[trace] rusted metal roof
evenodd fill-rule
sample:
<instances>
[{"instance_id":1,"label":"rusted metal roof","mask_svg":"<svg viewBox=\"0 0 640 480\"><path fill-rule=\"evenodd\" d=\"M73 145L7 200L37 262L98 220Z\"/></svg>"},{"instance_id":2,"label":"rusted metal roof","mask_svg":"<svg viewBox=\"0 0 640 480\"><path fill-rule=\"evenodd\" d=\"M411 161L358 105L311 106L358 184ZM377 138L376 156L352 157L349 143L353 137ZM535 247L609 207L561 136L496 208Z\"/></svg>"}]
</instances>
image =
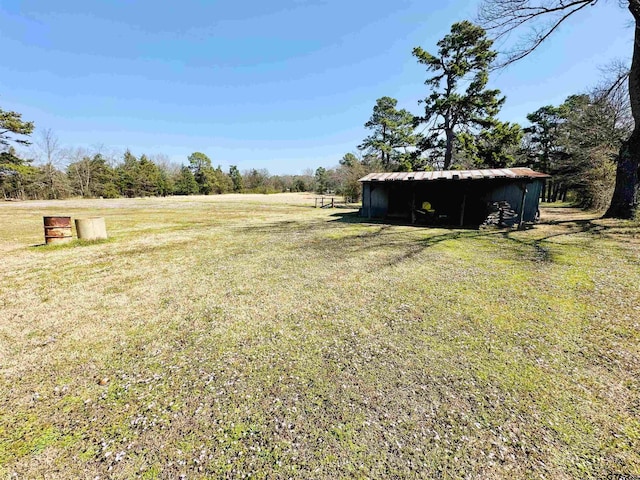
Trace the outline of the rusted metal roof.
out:
<instances>
[{"instance_id":1,"label":"rusted metal roof","mask_svg":"<svg viewBox=\"0 0 640 480\"><path fill-rule=\"evenodd\" d=\"M551 176L528 168L520 167L519 168L501 169L459 170L408 172L378 173L371 173L360 179L361 182L413 181L458 180L472 180L485 179L508 178L536 179L541 178L548 178Z\"/></svg>"}]
</instances>

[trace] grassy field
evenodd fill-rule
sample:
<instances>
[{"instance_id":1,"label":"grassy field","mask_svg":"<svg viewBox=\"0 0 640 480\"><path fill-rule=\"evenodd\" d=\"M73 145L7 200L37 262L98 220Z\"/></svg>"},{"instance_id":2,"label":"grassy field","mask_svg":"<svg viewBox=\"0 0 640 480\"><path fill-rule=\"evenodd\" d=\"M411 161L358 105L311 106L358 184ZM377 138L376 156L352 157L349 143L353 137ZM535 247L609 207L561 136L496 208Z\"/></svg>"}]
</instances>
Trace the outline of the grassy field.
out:
<instances>
[{"instance_id":1,"label":"grassy field","mask_svg":"<svg viewBox=\"0 0 640 480\"><path fill-rule=\"evenodd\" d=\"M640 224L608 220L567 208L545 208L540 226L526 231L426 229L366 222L347 209L317 210L305 195L227 196L183 198L3 203L0 212L0 478L601 478L640 474ZM42 215L104 216L111 238L103 243L43 247Z\"/></svg>"}]
</instances>

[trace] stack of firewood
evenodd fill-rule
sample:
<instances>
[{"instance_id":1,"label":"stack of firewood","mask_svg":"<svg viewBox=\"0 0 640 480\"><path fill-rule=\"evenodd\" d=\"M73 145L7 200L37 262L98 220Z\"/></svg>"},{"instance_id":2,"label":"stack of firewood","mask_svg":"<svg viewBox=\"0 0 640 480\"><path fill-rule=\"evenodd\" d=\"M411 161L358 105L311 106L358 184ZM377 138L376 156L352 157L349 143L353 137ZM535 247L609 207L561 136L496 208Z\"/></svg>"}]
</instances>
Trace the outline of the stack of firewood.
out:
<instances>
[{"instance_id":1,"label":"stack of firewood","mask_svg":"<svg viewBox=\"0 0 640 480\"><path fill-rule=\"evenodd\" d=\"M489 214L482 224L482 226L497 226L502 227L514 225L518 219L518 215L516 211L512 209L511 205L506 201L500 201L498 202L492 202L489 206Z\"/></svg>"}]
</instances>

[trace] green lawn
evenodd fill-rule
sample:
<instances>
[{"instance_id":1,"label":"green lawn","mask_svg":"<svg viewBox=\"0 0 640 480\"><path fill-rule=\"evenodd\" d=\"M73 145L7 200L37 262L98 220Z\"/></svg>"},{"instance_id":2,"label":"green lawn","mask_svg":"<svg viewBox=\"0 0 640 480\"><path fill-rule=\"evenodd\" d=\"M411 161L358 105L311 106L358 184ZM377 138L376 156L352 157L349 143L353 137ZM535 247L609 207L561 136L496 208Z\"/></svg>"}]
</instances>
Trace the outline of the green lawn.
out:
<instances>
[{"instance_id":1,"label":"green lawn","mask_svg":"<svg viewBox=\"0 0 640 480\"><path fill-rule=\"evenodd\" d=\"M613 474L640 476L640 224L608 220L567 208L544 209L541 224L527 231L427 229L367 222L348 209L313 209L313 199L300 195L188 197L184 198L2 203L0 213L0 478L201 478L603 478ZM105 216L110 241L43 247L42 215Z\"/></svg>"}]
</instances>

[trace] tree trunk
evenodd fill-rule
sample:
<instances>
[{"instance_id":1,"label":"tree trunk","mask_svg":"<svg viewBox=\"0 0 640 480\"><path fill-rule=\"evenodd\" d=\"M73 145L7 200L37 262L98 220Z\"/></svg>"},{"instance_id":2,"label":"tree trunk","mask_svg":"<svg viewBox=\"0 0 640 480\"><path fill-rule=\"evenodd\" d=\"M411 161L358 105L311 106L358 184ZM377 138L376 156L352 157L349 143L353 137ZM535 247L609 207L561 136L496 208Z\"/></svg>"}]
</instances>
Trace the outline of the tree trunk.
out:
<instances>
[{"instance_id":1,"label":"tree trunk","mask_svg":"<svg viewBox=\"0 0 640 480\"><path fill-rule=\"evenodd\" d=\"M615 188L610 206L604 216L606 218L612 218L631 219L635 216L638 205L638 186L640 149L640 133L636 126L632 135L622 146L620 150L617 167Z\"/></svg>"},{"instance_id":2,"label":"tree trunk","mask_svg":"<svg viewBox=\"0 0 640 480\"><path fill-rule=\"evenodd\" d=\"M444 170L449 170L452 163L452 156L454 141L455 136L453 130L448 127L445 132L446 134L446 146L444 160Z\"/></svg>"},{"instance_id":3,"label":"tree trunk","mask_svg":"<svg viewBox=\"0 0 640 480\"><path fill-rule=\"evenodd\" d=\"M640 155L640 20L640 0L629 0L629 9L635 20L634 48L631 68L629 74L629 94L632 113L635 123L634 130L631 136L621 147L617 163L616 182L614 191L610 206L604 216L606 218L613 218L630 219L635 217L638 206Z\"/></svg>"},{"instance_id":4,"label":"tree trunk","mask_svg":"<svg viewBox=\"0 0 640 480\"><path fill-rule=\"evenodd\" d=\"M559 184L555 182L554 181L552 196L552 200L550 200L554 203L558 200Z\"/></svg>"}]
</instances>

